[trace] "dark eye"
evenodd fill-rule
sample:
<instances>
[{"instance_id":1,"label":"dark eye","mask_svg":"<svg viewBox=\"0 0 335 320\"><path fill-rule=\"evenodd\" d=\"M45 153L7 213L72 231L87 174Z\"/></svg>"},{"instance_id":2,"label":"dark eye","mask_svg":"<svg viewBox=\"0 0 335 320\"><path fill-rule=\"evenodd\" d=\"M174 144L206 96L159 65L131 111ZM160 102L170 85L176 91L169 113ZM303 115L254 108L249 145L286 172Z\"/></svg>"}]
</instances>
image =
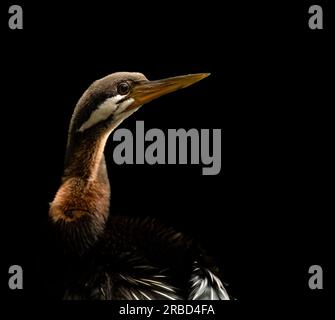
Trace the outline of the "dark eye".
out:
<instances>
[{"instance_id":1,"label":"dark eye","mask_svg":"<svg viewBox=\"0 0 335 320\"><path fill-rule=\"evenodd\" d=\"M127 94L130 90L130 87L128 83L126 82L122 82L118 84L117 89L118 94L123 95Z\"/></svg>"}]
</instances>

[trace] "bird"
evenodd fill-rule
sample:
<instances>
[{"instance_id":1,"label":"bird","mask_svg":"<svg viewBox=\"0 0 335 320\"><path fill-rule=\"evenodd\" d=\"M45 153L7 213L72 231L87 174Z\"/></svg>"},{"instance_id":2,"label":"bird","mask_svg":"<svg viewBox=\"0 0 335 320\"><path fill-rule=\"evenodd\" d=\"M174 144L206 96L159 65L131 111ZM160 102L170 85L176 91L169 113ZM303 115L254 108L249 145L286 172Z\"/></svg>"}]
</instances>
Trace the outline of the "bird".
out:
<instances>
[{"instance_id":1,"label":"bird","mask_svg":"<svg viewBox=\"0 0 335 320\"><path fill-rule=\"evenodd\" d=\"M116 214L110 210L110 186L104 154L104 150L108 137L122 122L145 104L164 95L189 86L207 77L208 73L191 74L150 81L143 74L135 72L116 72L94 81L83 94L76 105L70 123L65 158L64 169L59 188L50 204L49 211L50 224L57 235L68 260L68 267L64 279L62 299L69 300L226 300L230 299L214 259L207 254L200 244L189 236L164 224L154 217L143 218Z\"/></svg>"}]
</instances>

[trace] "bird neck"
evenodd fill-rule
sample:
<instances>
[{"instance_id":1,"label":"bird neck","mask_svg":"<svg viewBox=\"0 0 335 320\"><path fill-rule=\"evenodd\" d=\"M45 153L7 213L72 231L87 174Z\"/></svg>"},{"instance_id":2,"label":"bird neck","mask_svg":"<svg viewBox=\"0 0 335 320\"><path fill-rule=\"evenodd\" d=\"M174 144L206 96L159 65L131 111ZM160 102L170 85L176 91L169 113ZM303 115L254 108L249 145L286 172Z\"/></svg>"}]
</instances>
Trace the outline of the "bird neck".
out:
<instances>
[{"instance_id":1,"label":"bird neck","mask_svg":"<svg viewBox=\"0 0 335 320\"><path fill-rule=\"evenodd\" d=\"M61 185L50 207L49 214L53 223L60 229L59 233L63 235L66 242L66 247L80 254L84 252L95 243L104 230L109 213L110 197L110 188L105 159L103 153L107 137L79 137L70 135L69 138L66 156L65 167Z\"/></svg>"},{"instance_id":2,"label":"bird neck","mask_svg":"<svg viewBox=\"0 0 335 320\"><path fill-rule=\"evenodd\" d=\"M107 215L109 211L110 191L110 187L104 153L104 148L109 134L93 135L86 136L80 135L72 135L70 131L65 160L65 166L64 173L62 178L63 186L72 185L70 197L70 200L76 197L79 197L83 203L87 203L87 207L90 207L89 203L99 202L99 206L95 204L95 208L100 208L104 215Z\"/></svg>"},{"instance_id":3,"label":"bird neck","mask_svg":"<svg viewBox=\"0 0 335 320\"><path fill-rule=\"evenodd\" d=\"M105 175L108 180L104 157L104 149L108 136L106 135L88 137L72 135L69 135L65 160L65 167L63 177L63 181L74 177L79 178L89 183L98 179Z\"/></svg>"}]
</instances>

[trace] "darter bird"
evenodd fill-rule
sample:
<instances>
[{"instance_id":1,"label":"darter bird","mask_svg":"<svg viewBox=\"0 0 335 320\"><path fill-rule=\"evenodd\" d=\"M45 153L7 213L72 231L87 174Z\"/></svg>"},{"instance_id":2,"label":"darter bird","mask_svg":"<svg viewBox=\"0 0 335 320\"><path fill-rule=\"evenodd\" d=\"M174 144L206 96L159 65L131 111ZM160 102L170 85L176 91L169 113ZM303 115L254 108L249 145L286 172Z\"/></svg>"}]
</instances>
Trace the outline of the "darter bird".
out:
<instances>
[{"instance_id":1,"label":"darter bird","mask_svg":"<svg viewBox=\"0 0 335 320\"><path fill-rule=\"evenodd\" d=\"M133 300L185 300L189 299L200 300L228 300L229 296L219 276L216 265L195 241L183 234L165 226L154 218L141 218L121 216L110 214L110 188L104 155L104 147L109 136L121 122L131 115L143 105L161 96L186 87L208 76L204 73L187 75L168 78L162 80L150 81L141 73L118 72L107 76L94 82L84 93L77 103L70 123L64 169L61 184L49 209L51 223L60 238L70 264L64 285L64 299Z\"/></svg>"}]
</instances>

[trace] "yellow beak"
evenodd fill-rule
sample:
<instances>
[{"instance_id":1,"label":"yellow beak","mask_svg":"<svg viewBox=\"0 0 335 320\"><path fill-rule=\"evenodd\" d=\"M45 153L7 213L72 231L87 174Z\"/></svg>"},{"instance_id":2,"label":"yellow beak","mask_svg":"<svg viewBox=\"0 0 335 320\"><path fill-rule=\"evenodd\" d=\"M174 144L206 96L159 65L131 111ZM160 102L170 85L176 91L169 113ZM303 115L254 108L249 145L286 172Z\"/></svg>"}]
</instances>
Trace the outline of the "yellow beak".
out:
<instances>
[{"instance_id":1,"label":"yellow beak","mask_svg":"<svg viewBox=\"0 0 335 320\"><path fill-rule=\"evenodd\" d=\"M197 73L199 74L194 74L172 77L164 79L152 81L146 80L139 83L135 85L132 91L129 96L135 100L125 111L128 111L151 101L166 94L185 88L209 76L209 73Z\"/></svg>"}]
</instances>

